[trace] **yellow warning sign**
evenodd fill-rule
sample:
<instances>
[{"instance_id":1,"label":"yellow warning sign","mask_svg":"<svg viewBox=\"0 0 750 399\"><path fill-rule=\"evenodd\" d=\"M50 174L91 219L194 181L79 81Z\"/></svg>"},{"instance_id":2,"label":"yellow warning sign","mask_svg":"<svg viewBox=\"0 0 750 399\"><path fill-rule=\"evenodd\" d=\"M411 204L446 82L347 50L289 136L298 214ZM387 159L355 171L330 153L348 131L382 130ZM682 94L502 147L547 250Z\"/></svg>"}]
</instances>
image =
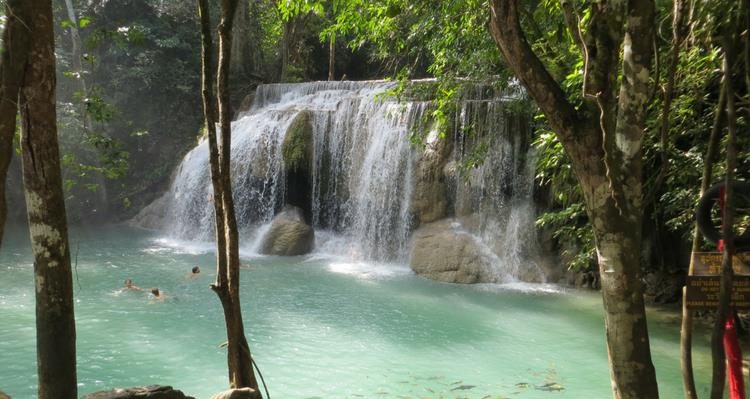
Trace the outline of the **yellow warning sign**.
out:
<instances>
[{"instance_id":1,"label":"yellow warning sign","mask_svg":"<svg viewBox=\"0 0 750 399\"><path fill-rule=\"evenodd\" d=\"M723 262L723 253L719 252L693 252L693 275L698 276L703 276L720 275ZM746 252L742 252L733 256L732 263L733 270L736 275L750 275L750 253Z\"/></svg>"}]
</instances>

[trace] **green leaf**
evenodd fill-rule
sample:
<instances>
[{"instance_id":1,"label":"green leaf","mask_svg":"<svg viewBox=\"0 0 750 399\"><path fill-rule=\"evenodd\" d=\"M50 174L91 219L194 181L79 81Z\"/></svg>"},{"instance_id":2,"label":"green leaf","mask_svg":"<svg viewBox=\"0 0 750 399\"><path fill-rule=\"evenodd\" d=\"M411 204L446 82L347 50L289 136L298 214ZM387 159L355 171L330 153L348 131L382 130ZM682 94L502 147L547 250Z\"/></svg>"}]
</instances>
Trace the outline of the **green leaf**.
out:
<instances>
[{"instance_id":1,"label":"green leaf","mask_svg":"<svg viewBox=\"0 0 750 399\"><path fill-rule=\"evenodd\" d=\"M81 17L79 21L79 28L86 28L92 21L90 17L89 17L83 16L85 17Z\"/></svg>"}]
</instances>

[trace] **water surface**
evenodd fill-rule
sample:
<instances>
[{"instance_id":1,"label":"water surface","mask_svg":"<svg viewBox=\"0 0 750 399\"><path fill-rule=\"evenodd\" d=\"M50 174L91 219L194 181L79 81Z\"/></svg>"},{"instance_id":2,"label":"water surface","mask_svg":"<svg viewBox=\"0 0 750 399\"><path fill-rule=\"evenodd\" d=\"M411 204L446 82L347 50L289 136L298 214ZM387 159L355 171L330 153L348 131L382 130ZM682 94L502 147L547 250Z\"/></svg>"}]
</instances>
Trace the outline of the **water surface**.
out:
<instances>
[{"instance_id":1,"label":"water surface","mask_svg":"<svg viewBox=\"0 0 750 399\"><path fill-rule=\"evenodd\" d=\"M243 309L250 344L273 398L293 399L328 398L556 398L597 399L611 397L599 293L570 292L553 286L515 285L486 285L468 286L437 283L414 276L406 266L358 262L317 254L287 258L245 256L241 277ZM117 227L73 232L72 255L76 263L74 276L78 343L79 392L83 394L99 390L156 383L172 385L200 399L226 387L223 317L218 299L208 287L213 278L214 259L209 246L173 242L139 231ZM36 397L33 271L25 231L14 229L0 255L0 387L15 399ZM678 327L654 315L649 319L652 348L663 398L680 398ZM694 356L700 393L707 392L710 364L706 333L698 333ZM154 302L143 292L124 292L119 289L127 277L143 288L158 287L169 297L163 302ZM185 278L193 265L200 265L203 273L195 279Z\"/></svg>"}]
</instances>

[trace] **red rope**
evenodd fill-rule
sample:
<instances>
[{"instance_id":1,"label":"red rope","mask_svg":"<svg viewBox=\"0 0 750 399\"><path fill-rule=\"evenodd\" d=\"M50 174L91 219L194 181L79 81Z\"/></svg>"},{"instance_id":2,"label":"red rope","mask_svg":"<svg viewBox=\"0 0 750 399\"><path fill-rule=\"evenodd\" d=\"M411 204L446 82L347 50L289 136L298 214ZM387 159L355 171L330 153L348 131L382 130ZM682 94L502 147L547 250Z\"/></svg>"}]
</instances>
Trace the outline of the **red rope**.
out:
<instances>
[{"instance_id":1,"label":"red rope","mask_svg":"<svg viewBox=\"0 0 750 399\"><path fill-rule=\"evenodd\" d=\"M742 355L734 320L734 312L730 309L729 315L725 323L725 329L723 341L727 365L727 373L729 389L729 399L746 399L745 395L744 382L742 372ZM719 203L722 214L722 222L724 218L725 204L725 187L721 186L719 194ZM720 240L717 244L717 249L720 253L724 251L724 240Z\"/></svg>"}]
</instances>

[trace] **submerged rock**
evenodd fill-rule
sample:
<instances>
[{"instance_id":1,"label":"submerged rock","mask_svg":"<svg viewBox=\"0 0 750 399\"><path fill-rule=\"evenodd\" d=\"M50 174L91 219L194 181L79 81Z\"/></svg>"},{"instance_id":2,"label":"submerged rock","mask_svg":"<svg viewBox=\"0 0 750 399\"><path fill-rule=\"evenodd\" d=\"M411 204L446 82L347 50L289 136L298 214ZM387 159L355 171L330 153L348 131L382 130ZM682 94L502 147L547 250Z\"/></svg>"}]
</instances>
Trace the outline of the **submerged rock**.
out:
<instances>
[{"instance_id":1,"label":"submerged rock","mask_svg":"<svg viewBox=\"0 0 750 399\"><path fill-rule=\"evenodd\" d=\"M260 399L261 395L256 391L250 388L242 388L240 389L231 389L217 393L211 396L210 399Z\"/></svg>"},{"instance_id":2,"label":"submerged rock","mask_svg":"<svg viewBox=\"0 0 750 399\"><path fill-rule=\"evenodd\" d=\"M182 392L174 389L170 386L150 385L143 387L121 388L116 388L109 391L101 391L85 395L80 399L196 399L186 395Z\"/></svg>"},{"instance_id":3,"label":"submerged rock","mask_svg":"<svg viewBox=\"0 0 750 399\"><path fill-rule=\"evenodd\" d=\"M10 396L9 396L2 391L0 391L0 399L10 399Z\"/></svg>"},{"instance_id":4,"label":"submerged rock","mask_svg":"<svg viewBox=\"0 0 750 399\"><path fill-rule=\"evenodd\" d=\"M473 236L457 228L451 220L444 220L426 225L415 232L410 259L410 266L414 272L430 279L446 282L457 283L469 283L491 282L493 277L490 272L491 262Z\"/></svg>"},{"instance_id":5,"label":"submerged rock","mask_svg":"<svg viewBox=\"0 0 750 399\"><path fill-rule=\"evenodd\" d=\"M261 253L268 255L274 255L287 256L302 255L308 253L313 249L314 243L314 231L311 226L306 223L303 212L300 208L292 206L286 206L273 220L269 229L262 241L261 248Z\"/></svg>"}]
</instances>

